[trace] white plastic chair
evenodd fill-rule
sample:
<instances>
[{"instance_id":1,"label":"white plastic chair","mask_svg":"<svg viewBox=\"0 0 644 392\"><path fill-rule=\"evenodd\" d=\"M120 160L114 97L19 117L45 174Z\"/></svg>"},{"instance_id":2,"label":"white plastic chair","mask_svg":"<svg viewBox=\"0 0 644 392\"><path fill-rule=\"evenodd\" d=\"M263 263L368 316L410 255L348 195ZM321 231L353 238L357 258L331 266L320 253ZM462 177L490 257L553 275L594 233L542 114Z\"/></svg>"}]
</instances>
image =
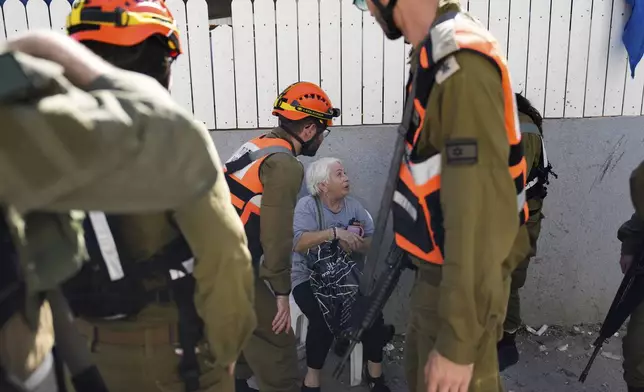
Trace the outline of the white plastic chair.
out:
<instances>
[{"instance_id":1,"label":"white plastic chair","mask_svg":"<svg viewBox=\"0 0 644 392\"><path fill-rule=\"evenodd\" d=\"M308 329L308 320L298 306L294 299L292 293L290 296L290 309L291 325L295 335L298 340L297 353L298 351L298 359L300 360L304 358L306 354L305 346L307 333Z\"/></svg>"},{"instance_id":2,"label":"white plastic chair","mask_svg":"<svg viewBox=\"0 0 644 392\"><path fill-rule=\"evenodd\" d=\"M290 299L291 325L298 340L298 345L297 349L298 353L298 359L300 360L304 358L306 354L305 346L308 327L308 320L296 303L291 293ZM362 384L363 353L363 348L362 343L358 343L351 354L350 359L350 384L352 387Z\"/></svg>"}]
</instances>

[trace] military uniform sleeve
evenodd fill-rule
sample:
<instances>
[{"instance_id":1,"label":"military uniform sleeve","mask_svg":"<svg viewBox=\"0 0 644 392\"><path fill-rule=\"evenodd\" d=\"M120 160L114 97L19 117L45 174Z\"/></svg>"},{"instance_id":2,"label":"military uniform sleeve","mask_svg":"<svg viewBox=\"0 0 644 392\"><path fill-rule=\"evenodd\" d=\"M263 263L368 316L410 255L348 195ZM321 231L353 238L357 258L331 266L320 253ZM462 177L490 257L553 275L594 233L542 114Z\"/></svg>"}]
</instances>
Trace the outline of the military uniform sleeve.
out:
<instances>
[{"instance_id":1,"label":"military uniform sleeve","mask_svg":"<svg viewBox=\"0 0 644 392\"><path fill-rule=\"evenodd\" d=\"M264 253L264 260L260 266L259 277L267 281L276 295L289 295L291 290L291 255L293 243L293 216L304 173L302 165L295 157L282 153L278 153L271 156L264 161L261 168L260 176L264 189L261 207L260 230L260 239Z\"/></svg>"},{"instance_id":2,"label":"military uniform sleeve","mask_svg":"<svg viewBox=\"0 0 644 392\"><path fill-rule=\"evenodd\" d=\"M541 155L541 140L539 136L534 134L524 133L522 136L522 143L524 151L524 155L526 160L527 168L528 174L532 168L539 164L540 159Z\"/></svg>"},{"instance_id":3,"label":"military uniform sleeve","mask_svg":"<svg viewBox=\"0 0 644 392\"><path fill-rule=\"evenodd\" d=\"M235 361L256 326L256 318L253 307L254 299L253 275L250 255L243 226L231 203L229 190L225 181L218 181L209 192L194 202L188 203L176 210L175 216L178 226L191 247L195 260L193 273L196 280L195 305L205 324L205 334L217 364L226 366ZM221 166L217 162L217 169L221 170Z\"/></svg>"},{"instance_id":4,"label":"military uniform sleeve","mask_svg":"<svg viewBox=\"0 0 644 392\"><path fill-rule=\"evenodd\" d=\"M644 243L644 222L635 214L633 214L630 220L626 221L618 230L617 237L622 243L621 250L621 254L626 255L636 255L641 250Z\"/></svg>"},{"instance_id":5,"label":"military uniform sleeve","mask_svg":"<svg viewBox=\"0 0 644 392\"><path fill-rule=\"evenodd\" d=\"M439 326L435 349L451 361L462 364L474 364L480 340L485 333L493 334L502 315L498 312L500 301L507 301L502 294L502 263L509 253L518 231L517 196L508 168L509 146L505 129L503 95L500 74L490 62L475 54L464 52L456 55L448 71L454 73L435 87L427 107L430 131L423 134L434 134L431 139L441 154L441 187L440 200L444 217L445 240L438 314Z\"/></svg>"},{"instance_id":6,"label":"military uniform sleeve","mask_svg":"<svg viewBox=\"0 0 644 392\"><path fill-rule=\"evenodd\" d=\"M45 61L24 55L17 57L33 75L38 75L42 85L48 86L43 95L21 103L0 103L0 117L3 123L3 130L0 134L0 202L14 205L21 212L37 209L60 212L72 209L101 210L108 212L139 212L173 208L201 196L211 188L218 176L214 167L212 153L214 146L204 126L196 122L189 113L173 102L167 91L151 78L125 71L117 71L98 80L89 92L78 89L65 80L59 67L47 67Z\"/></svg>"}]
</instances>

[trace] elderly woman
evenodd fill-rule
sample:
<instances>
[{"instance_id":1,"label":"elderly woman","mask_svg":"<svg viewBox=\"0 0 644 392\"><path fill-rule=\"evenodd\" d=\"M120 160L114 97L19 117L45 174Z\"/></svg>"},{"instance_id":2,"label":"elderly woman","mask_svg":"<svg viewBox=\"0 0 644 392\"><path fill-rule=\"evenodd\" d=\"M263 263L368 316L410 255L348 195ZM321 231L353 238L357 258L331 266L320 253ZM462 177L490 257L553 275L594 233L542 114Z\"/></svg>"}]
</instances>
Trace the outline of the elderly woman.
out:
<instances>
[{"instance_id":1,"label":"elderly woman","mask_svg":"<svg viewBox=\"0 0 644 392\"><path fill-rule=\"evenodd\" d=\"M294 213L294 234L292 280L293 294L295 301L309 321L306 345L308 371L302 387L303 392L320 392L320 373L334 338L349 327L353 305L357 299L360 273L354 259L356 253L366 253L370 244L374 228L372 217L357 200L349 196L350 190L349 179L341 161L335 158L322 158L312 163L306 172L306 182L310 195L299 200ZM391 337L381 315L363 337L363 345L367 364L364 370L364 376L372 392L389 392L382 375L383 347Z\"/></svg>"}]
</instances>

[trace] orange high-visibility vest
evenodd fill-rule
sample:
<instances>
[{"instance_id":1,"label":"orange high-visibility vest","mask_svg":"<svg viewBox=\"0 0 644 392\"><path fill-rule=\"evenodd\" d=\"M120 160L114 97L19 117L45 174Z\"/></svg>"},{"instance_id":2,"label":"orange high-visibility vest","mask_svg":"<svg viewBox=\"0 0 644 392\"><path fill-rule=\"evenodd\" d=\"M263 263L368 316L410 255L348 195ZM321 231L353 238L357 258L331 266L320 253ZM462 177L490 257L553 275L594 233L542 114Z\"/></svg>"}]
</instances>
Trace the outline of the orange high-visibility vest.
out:
<instances>
[{"instance_id":1,"label":"orange high-visibility vest","mask_svg":"<svg viewBox=\"0 0 644 392\"><path fill-rule=\"evenodd\" d=\"M264 188L260 178L260 168L265 159L276 153L286 153L294 155L293 146L287 141L280 138L268 138L264 135L253 139L240 147L225 164L224 173L231 195L232 202L243 223L248 241L249 250L254 264L258 265L263 252L260 240L260 220L261 200Z\"/></svg>"},{"instance_id":2,"label":"orange high-visibility vest","mask_svg":"<svg viewBox=\"0 0 644 392\"><path fill-rule=\"evenodd\" d=\"M400 171L392 209L394 217L394 233L397 246L410 254L430 263L442 264L444 260L444 238L443 215L440 203L441 173L441 155L439 150L423 161L412 160L411 156L425 121L425 109L434 85L442 82L458 69L453 54L464 50L476 52L490 60L498 68L503 89L505 120L505 129L510 147L508 169L514 181L517 195L517 209L520 225L524 224L528 216L525 189L527 167L522 148L517 109L506 60L500 53L497 42L487 30L467 14L452 12L440 17L432 28L419 53L419 65L414 73L410 75L407 87L407 105L414 105L404 120L407 126L406 149Z\"/></svg>"}]
</instances>

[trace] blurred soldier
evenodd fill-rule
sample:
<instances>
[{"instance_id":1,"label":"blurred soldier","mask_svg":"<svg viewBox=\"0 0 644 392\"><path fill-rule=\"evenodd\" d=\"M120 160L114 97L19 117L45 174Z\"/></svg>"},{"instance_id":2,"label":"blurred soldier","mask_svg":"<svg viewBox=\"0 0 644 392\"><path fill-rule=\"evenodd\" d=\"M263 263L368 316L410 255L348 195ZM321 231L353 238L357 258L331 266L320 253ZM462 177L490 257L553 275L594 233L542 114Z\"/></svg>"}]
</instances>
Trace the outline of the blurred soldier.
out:
<instances>
[{"instance_id":1,"label":"blurred soldier","mask_svg":"<svg viewBox=\"0 0 644 392\"><path fill-rule=\"evenodd\" d=\"M0 391L56 391L63 378L53 374L62 367L52 354L54 343L54 326L65 322L52 317L48 298L52 298L52 309L58 284L77 271L86 256L81 224L84 214L68 210L96 208L114 211L146 211L173 208L205 195L215 181L222 183L212 155L214 148L207 132L180 108L160 85L151 78L116 69L67 36L50 32L30 32L9 40L0 49L0 117L4 126L0 135L0 211L0 252L3 256L0 265ZM87 386L87 390L97 392L105 389L99 382ZM76 363L67 365L71 368L88 365L82 358L73 358ZM57 344L63 334L56 328ZM159 132L158 124L165 124L164 132Z\"/></svg>"},{"instance_id":2,"label":"blurred soldier","mask_svg":"<svg viewBox=\"0 0 644 392\"><path fill-rule=\"evenodd\" d=\"M253 278L246 238L240 220L231 204L230 193L225 181L217 181L207 193L165 213L133 214L105 214L100 211L90 211L84 225L90 261L64 288L73 310L79 316L78 326L91 343L94 359L109 388L115 391L232 391L234 363L256 324L253 308ZM182 53L175 19L162 0L135 2L127 0L76 1L67 20L68 33L107 61L120 68L151 76L167 89L170 82L171 63ZM214 148L211 152L216 170L221 173L221 164ZM165 129L165 124L158 123L159 130Z\"/></svg>"}]
</instances>

